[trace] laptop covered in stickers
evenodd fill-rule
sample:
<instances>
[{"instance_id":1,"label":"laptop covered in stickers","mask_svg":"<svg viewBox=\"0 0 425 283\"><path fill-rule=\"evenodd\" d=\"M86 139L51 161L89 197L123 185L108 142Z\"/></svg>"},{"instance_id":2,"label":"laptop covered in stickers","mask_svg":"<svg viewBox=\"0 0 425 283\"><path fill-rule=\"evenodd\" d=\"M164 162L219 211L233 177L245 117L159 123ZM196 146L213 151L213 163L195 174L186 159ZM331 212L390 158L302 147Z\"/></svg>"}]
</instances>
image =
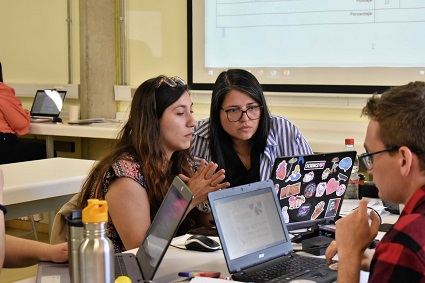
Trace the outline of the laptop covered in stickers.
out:
<instances>
[{"instance_id":1,"label":"laptop covered in stickers","mask_svg":"<svg viewBox=\"0 0 425 283\"><path fill-rule=\"evenodd\" d=\"M280 157L275 159L271 179L273 180L275 191L277 195L288 230L292 230L304 228L309 228L319 224L325 224L337 219L347 187L357 151L343 151L341 152L336 152L297 156Z\"/></svg>"}]
</instances>

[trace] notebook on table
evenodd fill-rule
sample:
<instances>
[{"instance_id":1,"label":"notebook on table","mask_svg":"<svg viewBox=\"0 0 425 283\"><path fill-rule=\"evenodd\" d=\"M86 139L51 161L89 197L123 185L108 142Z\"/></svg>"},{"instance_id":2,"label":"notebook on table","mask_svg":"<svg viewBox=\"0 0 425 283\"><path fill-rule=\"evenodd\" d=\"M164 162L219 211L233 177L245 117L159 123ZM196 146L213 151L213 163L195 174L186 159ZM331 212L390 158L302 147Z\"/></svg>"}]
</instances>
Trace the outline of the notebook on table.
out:
<instances>
[{"instance_id":1,"label":"notebook on table","mask_svg":"<svg viewBox=\"0 0 425 283\"><path fill-rule=\"evenodd\" d=\"M154 219L151 224L149 229L143 242L135 255L131 253L119 253L115 254L115 277L123 275L128 276L134 282L145 282L153 279L156 272L174 236L177 231L194 196L190 190L179 177L175 177Z\"/></svg>"},{"instance_id":2,"label":"notebook on table","mask_svg":"<svg viewBox=\"0 0 425 283\"><path fill-rule=\"evenodd\" d=\"M337 275L336 271L330 269L323 258L318 258L299 255L294 253L288 232L274 188L273 180L267 180L209 193L208 197L220 239L228 269L234 280L246 282L289 282L293 280L313 280L313 282L336 282Z\"/></svg>"},{"instance_id":3,"label":"notebook on table","mask_svg":"<svg viewBox=\"0 0 425 283\"><path fill-rule=\"evenodd\" d=\"M59 119L59 116L62 109L65 98L67 92L63 90L37 90L36 94L34 98L30 113L32 121L43 120L50 119L54 121Z\"/></svg>"},{"instance_id":4,"label":"notebook on table","mask_svg":"<svg viewBox=\"0 0 425 283\"><path fill-rule=\"evenodd\" d=\"M273 180L275 191L277 195L288 230L293 230L303 228L309 228L319 224L325 224L337 219L340 211L349 180L354 161L356 157L356 151L344 151L337 152L299 156L292 156L276 158L273 168L271 179Z\"/></svg>"},{"instance_id":5,"label":"notebook on table","mask_svg":"<svg viewBox=\"0 0 425 283\"><path fill-rule=\"evenodd\" d=\"M123 275L128 276L134 282L147 282L153 278L183 218L193 198L193 194L183 181L175 177L155 217L150 226L145 239L139 248L136 254L130 253L115 253L115 277ZM60 264L49 262L39 263L36 283L49 282L60 282L65 283L70 282L69 268L68 264ZM55 281L47 281L49 280L57 280Z\"/></svg>"}]
</instances>

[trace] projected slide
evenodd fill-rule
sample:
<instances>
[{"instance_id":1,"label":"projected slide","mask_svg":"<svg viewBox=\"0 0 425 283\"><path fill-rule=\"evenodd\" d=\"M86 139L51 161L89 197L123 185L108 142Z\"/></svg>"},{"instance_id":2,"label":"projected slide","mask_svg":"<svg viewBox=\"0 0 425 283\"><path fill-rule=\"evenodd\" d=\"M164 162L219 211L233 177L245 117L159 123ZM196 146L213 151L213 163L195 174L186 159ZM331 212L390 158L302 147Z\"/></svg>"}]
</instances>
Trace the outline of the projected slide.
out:
<instances>
[{"instance_id":1,"label":"projected slide","mask_svg":"<svg viewBox=\"0 0 425 283\"><path fill-rule=\"evenodd\" d=\"M191 42L189 52L192 71L189 67L189 81L195 85L212 84L221 71L231 68L243 68L252 72L264 87L269 87L272 91L329 92L373 93L377 90L418 80L425 81L425 5L425 0L224 0L190 0L193 7L190 12L192 19L188 22ZM299 86L314 86L310 89ZM329 88L320 86L342 86Z\"/></svg>"},{"instance_id":2,"label":"projected slide","mask_svg":"<svg viewBox=\"0 0 425 283\"><path fill-rule=\"evenodd\" d=\"M413 0L343 0L310 0L253 1L219 0L205 2L205 18L205 68L242 67L405 67L425 66L425 39L422 35L425 28L425 1Z\"/></svg>"}]
</instances>

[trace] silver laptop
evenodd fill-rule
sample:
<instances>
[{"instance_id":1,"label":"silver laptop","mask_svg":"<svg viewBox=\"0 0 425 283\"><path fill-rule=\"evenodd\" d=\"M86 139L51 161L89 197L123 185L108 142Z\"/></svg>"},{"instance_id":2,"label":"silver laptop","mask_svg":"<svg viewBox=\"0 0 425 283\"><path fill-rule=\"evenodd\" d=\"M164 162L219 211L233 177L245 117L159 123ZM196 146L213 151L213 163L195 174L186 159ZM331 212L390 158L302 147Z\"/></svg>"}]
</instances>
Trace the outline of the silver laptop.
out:
<instances>
[{"instance_id":1,"label":"silver laptop","mask_svg":"<svg viewBox=\"0 0 425 283\"><path fill-rule=\"evenodd\" d=\"M294 253L288 232L274 188L273 181L267 180L209 193L208 196L229 272L234 280L245 282L289 282L293 280L311 280L315 282L336 282L337 275L336 271L330 269L326 263L325 259L298 255Z\"/></svg>"},{"instance_id":2,"label":"silver laptop","mask_svg":"<svg viewBox=\"0 0 425 283\"><path fill-rule=\"evenodd\" d=\"M190 190L183 181L177 177L175 177L155 217L150 226L145 239L135 255L131 253L119 253L115 254L115 277L123 275L128 276L134 282L142 282L152 280L178 228L181 223L188 208L194 196ZM66 283L70 282L69 268L68 264L57 264L49 262L39 263L37 275L37 283L48 282L57 282Z\"/></svg>"},{"instance_id":3,"label":"silver laptop","mask_svg":"<svg viewBox=\"0 0 425 283\"><path fill-rule=\"evenodd\" d=\"M121 253L115 254L115 277L123 275L127 276L134 282L139 282L153 280L155 274L174 236L177 231L194 196L190 190L180 178L176 176L173 181L168 192L163 201L155 217L150 226L145 239L137 251L136 255L129 253Z\"/></svg>"}]
</instances>

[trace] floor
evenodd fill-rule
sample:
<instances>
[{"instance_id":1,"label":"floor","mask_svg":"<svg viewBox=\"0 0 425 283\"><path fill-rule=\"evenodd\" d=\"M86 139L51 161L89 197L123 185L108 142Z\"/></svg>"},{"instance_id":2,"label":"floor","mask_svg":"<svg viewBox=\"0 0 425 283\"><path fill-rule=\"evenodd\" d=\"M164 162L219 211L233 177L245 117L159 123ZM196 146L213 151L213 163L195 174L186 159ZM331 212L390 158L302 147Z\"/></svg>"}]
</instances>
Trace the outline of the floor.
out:
<instances>
[{"instance_id":1,"label":"floor","mask_svg":"<svg viewBox=\"0 0 425 283\"><path fill-rule=\"evenodd\" d=\"M37 265L24 268L17 268L13 269L3 268L3 269L0 275L0 283L9 283L14 282L28 278L36 276L37 270ZM6 227L6 234L13 235L17 236L23 234L27 230L23 230L14 228L10 228ZM39 231L38 234L39 241L49 242L49 238L47 233L44 233ZM34 240L34 236L32 233L21 237Z\"/></svg>"}]
</instances>

